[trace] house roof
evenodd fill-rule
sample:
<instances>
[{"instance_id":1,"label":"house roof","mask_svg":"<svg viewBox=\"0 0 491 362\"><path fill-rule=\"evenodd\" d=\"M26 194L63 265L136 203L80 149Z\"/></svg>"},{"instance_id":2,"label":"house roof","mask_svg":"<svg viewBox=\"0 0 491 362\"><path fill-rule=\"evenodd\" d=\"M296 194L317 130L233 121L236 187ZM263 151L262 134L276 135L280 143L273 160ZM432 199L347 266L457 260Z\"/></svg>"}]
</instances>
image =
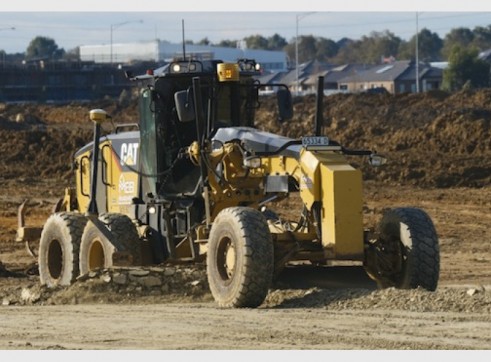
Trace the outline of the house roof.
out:
<instances>
[{"instance_id":1,"label":"house roof","mask_svg":"<svg viewBox=\"0 0 491 362\"><path fill-rule=\"evenodd\" d=\"M367 70L338 80L339 83L362 82L389 82L397 80L414 80L416 77L416 67L414 62L410 61L397 61L393 63L375 66ZM419 78L437 77L441 77L442 69L433 67L428 64L420 62L418 71L419 75Z\"/></svg>"},{"instance_id":2,"label":"house roof","mask_svg":"<svg viewBox=\"0 0 491 362\"><path fill-rule=\"evenodd\" d=\"M333 83L370 82L383 82L399 80L414 80L416 76L416 68L414 62L408 61L397 61L390 64L379 65L353 64L346 64L336 67L323 63L313 61L300 65L298 77L299 83L310 86L317 84L318 76L324 76L324 84ZM289 71L263 75L257 78L262 84L281 83L291 85L295 84L297 79L296 68ZM419 69L419 78L441 78L443 70L425 63L420 62Z\"/></svg>"},{"instance_id":3,"label":"house roof","mask_svg":"<svg viewBox=\"0 0 491 362\"><path fill-rule=\"evenodd\" d=\"M344 64L344 65L333 68L326 74L325 79L325 83L336 83L340 80L346 77L354 75L372 68L374 65L358 64Z\"/></svg>"},{"instance_id":4,"label":"house roof","mask_svg":"<svg viewBox=\"0 0 491 362\"><path fill-rule=\"evenodd\" d=\"M312 76L318 77L319 73L323 73L328 70L333 68L333 66L329 64L320 62L316 60L312 60L305 63L300 64L298 70L298 77L299 83L308 82ZM286 84L295 84L297 79L297 69L293 69L287 72L283 72L276 78L274 80L266 78L259 78L264 85L264 82L274 83L280 82Z\"/></svg>"},{"instance_id":5,"label":"house roof","mask_svg":"<svg viewBox=\"0 0 491 362\"><path fill-rule=\"evenodd\" d=\"M372 82L389 81L393 81L398 78L401 74L405 72L409 66L410 61L397 61L390 64L386 64L375 66L365 71L359 72L353 75L340 79L338 80L343 83L358 82Z\"/></svg>"},{"instance_id":6,"label":"house roof","mask_svg":"<svg viewBox=\"0 0 491 362\"><path fill-rule=\"evenodd\" d=\"M287 72L275 72L273 73L268 73L255 77L255 79L259 80L261 84L280 83L283 77Z\"/></svg>"},{"instance_id":7,"label":"house roof","mask_svg":"<svg viewBox=\"0 0 491 362\"><path fill-rule=\"evenodd\" d=\"M443 69L431 66L427 64L420 63L418 71L419 73L419 79L426 78L441 78L443 73ZM398 79L401 80L416 80L416 68L415 64L411 64L408 68Z\"/></svg>"}]
</instances>

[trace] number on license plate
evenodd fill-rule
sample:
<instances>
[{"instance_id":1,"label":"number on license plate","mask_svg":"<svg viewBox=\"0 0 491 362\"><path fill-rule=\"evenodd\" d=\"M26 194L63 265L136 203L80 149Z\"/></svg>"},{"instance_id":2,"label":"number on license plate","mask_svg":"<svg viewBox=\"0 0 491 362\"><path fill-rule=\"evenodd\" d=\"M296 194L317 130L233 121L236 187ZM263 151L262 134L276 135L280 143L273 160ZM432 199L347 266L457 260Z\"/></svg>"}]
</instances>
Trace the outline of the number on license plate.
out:
<instances>
[{"instance_id":1,"label":"number on license plate","mask_svg":"<svg viewBox=\"0 0 491 362\"><path fill-rule=\"evenodd\" d=\"M327 137L317 136L314 136L310 137L302 137L302 144L304 147L309 146L328 146L329 144L329 138Z\"/></svg>"}]
</instances>

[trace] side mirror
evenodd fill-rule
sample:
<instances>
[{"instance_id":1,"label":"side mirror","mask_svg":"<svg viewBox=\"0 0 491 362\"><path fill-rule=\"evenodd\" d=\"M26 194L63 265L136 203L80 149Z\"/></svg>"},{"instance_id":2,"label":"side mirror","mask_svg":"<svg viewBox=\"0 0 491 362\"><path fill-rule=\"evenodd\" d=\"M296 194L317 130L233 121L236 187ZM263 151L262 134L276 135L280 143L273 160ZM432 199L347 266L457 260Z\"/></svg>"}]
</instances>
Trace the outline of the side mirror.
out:
<instances>
[{"instance_id":1,"label":"side mirror","mask_svg":"<svg viewBox=\"0 0 491 362\"><path fill-rule=\"evenodd\" d=\"M293 111L292 98L291 94L289 90L285 88L280 88L277 92L277 97L279 116L279 121L282 122L289 119L293 118Z\"/></svg>"},{"instance_id":2,"label":"side mirror","mask_svg":"<svg viewBox=\"0 0 491 362\"><path fill-rule=\"evenodd\" d=\"M179 118L180 122L189 122L195 120L195 109L193 100L192 93L187 90L183 90L175 93L174 96L178 118Z\"/></svg>"}]
</instances>

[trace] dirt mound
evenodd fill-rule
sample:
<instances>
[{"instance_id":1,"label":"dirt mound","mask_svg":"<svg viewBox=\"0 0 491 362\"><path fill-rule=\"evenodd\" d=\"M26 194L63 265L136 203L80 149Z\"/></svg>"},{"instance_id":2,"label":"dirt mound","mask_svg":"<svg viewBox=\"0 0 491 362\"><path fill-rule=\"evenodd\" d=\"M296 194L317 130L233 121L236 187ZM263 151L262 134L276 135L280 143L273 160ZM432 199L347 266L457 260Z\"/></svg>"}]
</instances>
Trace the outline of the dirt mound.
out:
<instances>
[{"instance_id":1,"label":"dirt mound","mask_svg":"<svg viewBox=\"0 0 491 362\"><path fill-rule=\"evenodd\" d=\"M268 308L324 308L328 310L374 310L378 309L387 310L404 310L414 312L429 312L433 313L440 312L487 313L491 312L491 293L482 286L477 286L466 288L441 288L434 292L418 289L406 290L391 288L379 290L371 290L359 288L330 289L311 288L306 290L271 290L262 306Z\"/></svg>"},{"instance_id":2,"label":"dirt mound","mask_svg":"<svg viewBox=\"0 0 491 362\"><path fill-rule=\"evenodd\" d=\"M460 186L479 187L491 183L491 89L468 91L453 94L437 91L415 94L390 95L378 94L336 94L325 98L324 134L341 143L347 148L365 148L377 151L388 157L388 164L378 170L367 166L361 158L352 157L352 163L363 170L365 179L375 179L385 182L432 187L447 187ZM4 161L0 165L0 179L24 178L38 176L71 179L70 160L74 152L83 145L91 141L93 127L88 120L88 112L94 108L102 108L108 111L116 123L133 123L138 121L136 100L124 106L115 101L104 100L97 103L57 105L0 105L0 114L0 150ZM313 133L315 109L315 96L294 98L294 119L278 124L274 98L261 98L261 107L258 112L258 128L296 138Z\"/></svg>"},{"instance_id":3,"label":"dirt mound","mask_svg":"<svg viewBox=\"0 0 491 362\"><path fill-rule=\"evenodd\" d=\"M108 100L103 100L98 102L78 104L74 103L64 105L8 104L0 104L0 150L3 160L0 164L0 180L39 178L50 178L70 180L72 176L71 169L71 160L74 153L81 147L92 140L93 128L88 116L91 109L102 108L111 114L118 123L134 123L138 121L136 101L132 101L128 106L122 107L116 101ZM112 125L106 125L107 130L111 129Z\"/></svg>"},{"instance_id":4,"label":"dirt mound","mask_svg":"<svg viewBox=\"0 0 491 362\"><path fill-rule=\"evenodd\" d=\"M453 94L437 91L415 94L390 95L378 94L336 94L325 98L324 133L348 148L366 148L378 151L388 158L388 164L378 169L368 167L361 158L352 157L353 165L362 167L365 179L375 179L379 181L428 187L447 187L460 186L479 187L491 183L491 88L477 91L465 91ZM0 179L20 179L38 176L71 179L70 160L74 152L92 139L92 126L88 120L88 112L94 108L102 108L108 111L116 123L133 123L138 121L137 104L135 100L124 106L116 101L104 100L92 103L59 105L0 105L0 152L4 160L0 165ZM313 133L315 109L315 96L294 98L294 119L278 124L274 98L260 98L261 106L258 112L258 126L262 129L296 138Z\"/></svg>"},{"instance_id":5,"label":"dirt mound","mask_svg":"<svg viewBox=\"0 0 491 362\"><path fill-rule=\"evenodd\" d=\"M477 91L466 91L453 94L437 91L415 94L390 95L376 94L336 94L325 98L324 124L323 133L349 149L362 148L374 150L388 157L388 164L378 169L367 166L358 158L351 158L353 164L362 168L365 179L375 179L379 181L428 187L452 187L457 186L480 187L491 183L491 129L491 88ZM294 138L313 134L315 111L315 96L294 99L294 118L280 125L276 121L277 115L274 110L274 99L266 99L262 102L264 111L259 112L259 127Z\"/></svg>"}]
</instances>

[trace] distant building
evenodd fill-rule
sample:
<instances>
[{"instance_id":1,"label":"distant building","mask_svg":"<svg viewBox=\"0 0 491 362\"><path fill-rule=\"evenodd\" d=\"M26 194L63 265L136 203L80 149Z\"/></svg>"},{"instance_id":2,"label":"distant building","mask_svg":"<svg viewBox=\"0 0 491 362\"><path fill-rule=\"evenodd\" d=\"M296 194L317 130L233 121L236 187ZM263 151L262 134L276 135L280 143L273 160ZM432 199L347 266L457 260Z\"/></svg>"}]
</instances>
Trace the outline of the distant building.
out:
<instances>
[{"instance_id":1,"label":"distant building","mask_svg":"<svg viewBox=\"0 0 491 362\"><path fill-rule=\"evenodd\" d=\"M411 61L396 61L390 64L385 64L372 67L368 69L338 80L339 89L351 92L362 92L374 88L384 88L392 94L409 92L413 93L417 91L416 83L417 73L419 77L418 79L420 91L425 91L433 89L439 89L442 81L442 74L443 70L440 68L433 67L425 63L419 63L419 69L416 69L416 64Z\"/></svg>"},{"instance_id":2,"label":"distant building","mask_svg":"<svg viewBox=\"0 0 491 362\"><path fill-rule=\"evenodd\" d=\"M106 97L116 98L120 96L123 91L131 92L135 85L125 77L124 70L104 64L96 64L92 62L82 62L44 61L28 62L22 65L15 65L0 68L0 103L20 102L59 103L74 101L88 101L102 99ZM134 71L143 73L148 67L144 64L133 64Z\"/></svg>"},{"instance_id":3,"label":"distant building","mask_svg":"<svg viewBox=\"0 0 491 362\"><path fill-rule=\"evenodd\" d=\"M298 74L298 90L297 87L297 73L295 68L287 72L282 72L274 74L265 74L257 78L262 84L268 85L280 83L287 85L291 91L297 94L312 94L317 92L318 82L320 76L324 77L324 93L329 94L339 92L338 82L339 80L366 70L372 66L357 64L346 64L337 66L320 62L315 60L300 64ZM270 86L265 88L264 94L269 94L277 88Z\"/></svg>"},{"instance_id":4,"label":"distant building","mask_svg":"<svg viewBox=\"0 0 491 362\"><path fill-rule=\"evenodd\" d=\"M296 94L306 94L315 92L317 85L313 86L316 81L311 77L320 75L335 66L329 64L320 62L315 60L300 64L298 70L298 85L297 82L297 71L295 68L290 70L281 72L275 75L267 74L268 73L256 78L263 84L279 83L286 84L290 90Z\"/></svg>"},{"instance_id":5,"label":"distant building","mask_svg":"<svg viewBox=\"0 0 491 362\"><path fill-rule=\"evenodd\" d=\"M182 44L176 44L165 41L156 40L151 42L139 43L124 43L97 45L88 45L80 46L80 57L82 61L92 61L98 63L120 63L125 64L137 61L169 62L173 59L183 57L183 48ZM251 49L244 48L243 44L237 48L220 47L200 45L192 45L186 44L185 51L186 58L190 58L200 60L219 59L225 61L235 62L239 59L247 58L256 60L264 70L273 72L286 71L288 62L286 53L282 51L274 51Z\"/></svg>"}]
</instances>

